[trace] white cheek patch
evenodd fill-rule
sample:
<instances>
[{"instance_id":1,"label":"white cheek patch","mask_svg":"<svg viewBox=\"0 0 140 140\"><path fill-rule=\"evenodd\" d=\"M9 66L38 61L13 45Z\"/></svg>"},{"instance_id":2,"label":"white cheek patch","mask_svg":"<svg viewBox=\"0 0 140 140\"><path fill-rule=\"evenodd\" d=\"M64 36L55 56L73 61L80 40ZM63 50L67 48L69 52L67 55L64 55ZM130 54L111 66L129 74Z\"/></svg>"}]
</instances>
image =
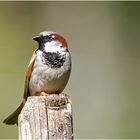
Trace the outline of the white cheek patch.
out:
<instances>
[{"instance_id":1,"label":"white cheek patch","mask_svg":"<svg viewBox=\"0 0 140 140\"><path fill-rule=\"evenodd\" d=\"M46 52L51 52L60 51L61 49L62 44L58 41L52 41L50 42L46 42L44 45L46 46L44 48Z\"/></svg>"}]
</instances>

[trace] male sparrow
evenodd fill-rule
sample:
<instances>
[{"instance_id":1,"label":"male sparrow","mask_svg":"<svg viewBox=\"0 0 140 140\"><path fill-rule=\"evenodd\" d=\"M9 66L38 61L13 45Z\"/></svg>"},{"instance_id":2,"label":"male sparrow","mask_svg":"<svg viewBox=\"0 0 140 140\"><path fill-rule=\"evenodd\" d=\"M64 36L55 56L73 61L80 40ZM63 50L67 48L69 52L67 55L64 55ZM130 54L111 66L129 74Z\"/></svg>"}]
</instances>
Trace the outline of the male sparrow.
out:
<instances>
[{"instance_id":1,"label":"male sparrow","mask_svg":"<svg viewBox=\"0 0 140 140\"><path fill-rule=\"evenodd\" d=\"M66 40L60 35L55 32L50 31L46 31L39 33L37 36L33 37L33 40L37 41L39 45L36 51L35 50L28 66L27 74L26 75L24 93L23 100L20 106L16 109L14 113L13 113L3 121L5 123L9 125L11 125L17 123L18 116L22 109L29 95L30 96L42 95L53 94L58 94L62 92L66 85L68 81L70 75L71 69L71 57L68 48Z\"/></svg>"}]
</instances>

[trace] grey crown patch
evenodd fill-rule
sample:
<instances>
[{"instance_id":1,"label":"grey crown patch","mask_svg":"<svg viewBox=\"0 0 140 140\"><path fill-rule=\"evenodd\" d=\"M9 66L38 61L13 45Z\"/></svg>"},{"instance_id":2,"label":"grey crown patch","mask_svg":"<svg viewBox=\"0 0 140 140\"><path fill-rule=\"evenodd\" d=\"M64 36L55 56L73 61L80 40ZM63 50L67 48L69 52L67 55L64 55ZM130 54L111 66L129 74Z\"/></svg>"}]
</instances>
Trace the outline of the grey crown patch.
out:
<instances>
[{"instance_id":1,"label":"grey crown patch","mask_svg":"<svg viewBox=\"0 0 140 140\"><path fill-rule=\"evenodd\" d=\"M51 67L52 68L60 68L63 64L65 62L66 56L65 55L61 55L59 52L53 53L55 52L43 52L44 61L44 65L45 64Z\"/></svg>"}]
</instances>

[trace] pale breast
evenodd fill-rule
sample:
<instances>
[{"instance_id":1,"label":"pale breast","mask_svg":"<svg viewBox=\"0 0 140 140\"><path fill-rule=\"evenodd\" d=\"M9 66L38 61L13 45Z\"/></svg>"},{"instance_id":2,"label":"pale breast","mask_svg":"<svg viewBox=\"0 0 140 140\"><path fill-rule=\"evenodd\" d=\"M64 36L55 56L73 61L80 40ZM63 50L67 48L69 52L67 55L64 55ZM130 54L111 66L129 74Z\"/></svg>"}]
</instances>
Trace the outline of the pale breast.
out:
<instances>
[{"instance_id":1,"label":"pale breast","mask_svg":"<svg viewBox=\"0 0 140 140\"><path fill-rule=\"evenodd\" d=\"M44 64L42 58L42 54L41 56L39 52L39 54L36 59L33 70L30 81L29 86L30 90L30 94L33 95L38 92L45 91L43 92L49 93L62 92L66 85L68 81L70 74L70 58L66 58L66 62L65 60L64 65L59 68L52 68L47 65Z\"/></svg>"}]
</instances>

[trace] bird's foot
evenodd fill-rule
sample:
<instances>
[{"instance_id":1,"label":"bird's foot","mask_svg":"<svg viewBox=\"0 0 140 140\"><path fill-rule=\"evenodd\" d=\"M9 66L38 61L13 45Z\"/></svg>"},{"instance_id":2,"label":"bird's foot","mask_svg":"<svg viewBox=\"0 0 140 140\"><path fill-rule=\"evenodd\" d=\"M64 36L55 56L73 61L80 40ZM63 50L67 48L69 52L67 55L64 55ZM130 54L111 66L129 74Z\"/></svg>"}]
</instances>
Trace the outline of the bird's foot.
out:
<instances>
[{"instance_id":1,"label":"bird's foot","mask_svg":"<svg viewBox=\"0 0 140 140\"><path fill-rule=\"evenodd\" d=\"M38 92L34 95L39 96L48 96L49 94L50 93L42 92Z\"/></svg>"},{"instance_id":2,"label":"bird's foot","mask_svg":"<svg viewBox=\"0 0 140 140\"><path fill-rule=\"evenodd\" d=\"M58 92L50 93L45 92L41 91L43 92L36 92L35 96L46 96L53 95L66 96L66 95L67 94Z\"/></svg>"}]
</instances>

